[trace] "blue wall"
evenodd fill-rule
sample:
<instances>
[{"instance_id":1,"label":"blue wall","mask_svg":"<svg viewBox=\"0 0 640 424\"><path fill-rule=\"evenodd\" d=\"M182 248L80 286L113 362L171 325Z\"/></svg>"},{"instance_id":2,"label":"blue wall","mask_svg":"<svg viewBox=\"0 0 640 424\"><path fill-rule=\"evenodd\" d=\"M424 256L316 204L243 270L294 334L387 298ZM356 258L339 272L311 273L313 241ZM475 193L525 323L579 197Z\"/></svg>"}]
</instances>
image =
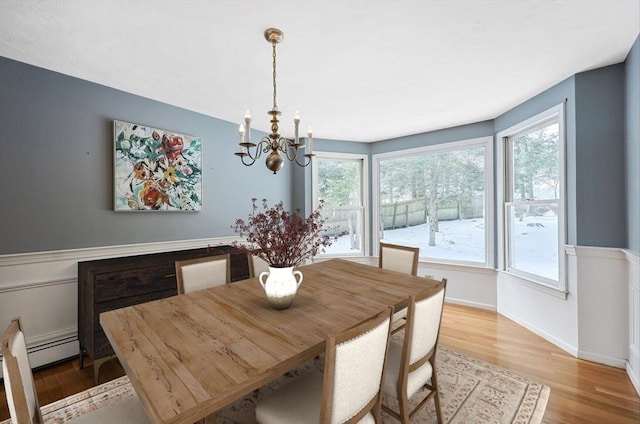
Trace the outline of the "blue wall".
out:
<instances>
[{"instance_id":1,"label":"blue wall","mask_svg":"<svg viewBox=\"0 0 640 424\"><path fill-rule=\"evenodd\" d=\"M577 237L576 216L577 212L576 199L576 160L575 101L575 88L574 77L570 77L540 94L497 117L494 122L494 128L496 133L504 130L564 102L565 106L566 128L566 181L567 191L566 195L567 207L567 244L576 244Z\"/></svg>"},{"instance_id":2,"label":"blue wall","mask_svg":"<svg viewBox=\"0 0 640 424\"><path fill-rule=\"evenodd\" d=\"M269 173L262 163L246 168L233 154L237 147L237 125L183 109L0 57L0 193L0 254L6 254L139 243L194 239L234 234L230 227L237 217L246 217L251 207L250 199L266 197L271 201L283 200L287 204L291 203L290 166L277 175ZM201 137L203 141L203 211L196 213L164 212L113 212L113 123L114 119L152 126Z\"/></svg>"},{"instance_id":3,"label":"blue wall","mask_svg":"<svg viewBox=\"0 0 640 424\"><path fill-rule=\"evenodd\" d=\"M377 154L428 146L488 136L493 136L493 124L491 120L444 129L431 132L401 137L374 143L371 150L371 154Z\"/></svg>"},{"instance_id":4,"label":"blue wall","mask_svg":"<svg viewBox=\"0 0 640 424\"><path fill-rule=\"evenodd\" d=\"M636 40L625 62L625 135L626 181L628 242L628 249L640 255L640 35Z\"/></svg>"},{"instance_id":5,"label":"blue wall","mask_svg":"<svg viewBox=\"0 0 640 424\"><path fill-rule=\"evenodd\" d=\"M623 248L627 246L624 156L624 64L618 64L575 75L576 132L576 166L577 244L583 246L618 247Z\"/></svg>"}]
</instances>

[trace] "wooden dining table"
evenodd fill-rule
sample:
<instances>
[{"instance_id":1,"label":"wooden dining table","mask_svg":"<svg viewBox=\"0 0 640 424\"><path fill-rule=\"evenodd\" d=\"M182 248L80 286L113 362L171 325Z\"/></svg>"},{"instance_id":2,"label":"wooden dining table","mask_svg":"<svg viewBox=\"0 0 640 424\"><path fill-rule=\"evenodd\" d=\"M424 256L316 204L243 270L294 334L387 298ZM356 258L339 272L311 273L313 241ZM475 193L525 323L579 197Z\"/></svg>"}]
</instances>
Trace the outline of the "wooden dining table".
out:
<instances>
[{"instance_id":1,"label":"wooden dining table","mask_svg":"<svg viewBox=\"0 0 640 424\"><path fill-rule=\"evenodd\" d=\"M408 297L424 290L435 290L436 281L340 259L332 259L299 268L305 276L292 306L284 311L271 309L257 278L100 313L100 322L152 423L192 423L209 415L325 351L325 338L362 322L389 306L397 310L407 306Z\"/></svg>"}]
</instances>

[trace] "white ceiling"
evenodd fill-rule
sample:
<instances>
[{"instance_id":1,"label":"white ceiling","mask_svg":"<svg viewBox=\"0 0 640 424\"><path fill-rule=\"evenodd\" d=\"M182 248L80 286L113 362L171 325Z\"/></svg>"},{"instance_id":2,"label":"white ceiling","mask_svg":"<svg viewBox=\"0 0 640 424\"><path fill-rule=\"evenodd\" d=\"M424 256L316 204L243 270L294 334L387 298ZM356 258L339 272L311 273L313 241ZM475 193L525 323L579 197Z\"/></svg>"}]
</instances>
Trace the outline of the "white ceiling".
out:
<instances>
[{"instance_id":1,"label":"white ceiling","mask_svg":"<svg viewBox=\"0 0 640 424\"><path fill-rule=\"evenodd\" d=\"M279 27L286 35L277 49L278 106L282 113L281 133L291 137L293 113L300 110L302 128L312 125L315 137L346 140L374 141L491 119L575 73L624 61L640 29L640 0L539 0L313 1L205 0L67 1L0 0L0 55L233 122L239 122L247 108L252 109L254 128L269 131L267 112L272 106L271 47L262 36L266 27Z\"/></svg>"}]
</instances>

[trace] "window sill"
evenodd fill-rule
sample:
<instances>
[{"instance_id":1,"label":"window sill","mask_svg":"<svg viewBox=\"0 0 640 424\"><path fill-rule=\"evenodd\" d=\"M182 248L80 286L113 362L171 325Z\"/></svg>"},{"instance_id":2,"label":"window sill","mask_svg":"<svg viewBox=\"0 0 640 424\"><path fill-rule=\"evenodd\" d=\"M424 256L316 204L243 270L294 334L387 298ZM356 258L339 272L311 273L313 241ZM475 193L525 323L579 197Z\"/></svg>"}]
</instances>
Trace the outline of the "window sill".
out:
<instances>
[{"instance_id":1,"label":"window sill","mask_svg":"<svg viewBox=\"0 0 640 424\"><path fill-rule=\"evenodd\" d=\"M491 275L493 275L497 272L494 268L479 264L474 263L450 262L441 262L433 260L429 260L419 259L419 267L435 267L439 269L447 269L461 271L466 271Z\"/></svg>"}]
</instances>

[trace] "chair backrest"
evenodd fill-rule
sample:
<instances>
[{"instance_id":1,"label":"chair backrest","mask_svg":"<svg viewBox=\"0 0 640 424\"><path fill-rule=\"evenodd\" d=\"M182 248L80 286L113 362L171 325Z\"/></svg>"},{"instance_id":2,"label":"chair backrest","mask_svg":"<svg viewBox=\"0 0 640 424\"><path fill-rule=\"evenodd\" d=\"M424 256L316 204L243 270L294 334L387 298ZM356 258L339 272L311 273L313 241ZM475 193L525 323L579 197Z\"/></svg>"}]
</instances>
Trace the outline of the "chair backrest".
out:
<instances>
[{"instance_id":1,"label":"chair backrest","mask_svg":"<svg viewBox=\"0 0 640 424\"><path fill-rule=\"evenodd\" d=\"M425 291L420 294L410 297L409 301L400 373L400 379L406 387L409 374L423 366L428 361L432 362L432 367L435 359L435 355L440 329L447 280L445 277L437 286L437 292ZM416 388L406 389L410 397Z\"/></svg>"},{"instance_id":2,"label":"chair backrest","mask_svg":"<svg viewBox=\"0 0 640 424\"><path fill-rule=\"evenodd\" d=\"M269 266L267 262L261 258L255 255L249 253L247 254L249 269L249 277L252 278L257 277L263 272L269 271Z\"/></svg>"},{"instance_id":3,"label":"chair backrest","mask_svg":"<svg viewBox=\"0 0 640 424\"><path fill-rule=\"evenodd\" d=\"M19 318L14 318L2 337L3 369L4 384L10 415L13 421L19 423L39 424L43 422L27 351L26 342Z\"/></svg>"},{"instance_id":4,"label":"chair backrest","mask_svg":"<svg viewBox=\"0 0 640 424\"><path fill-rule=\"evenodd\" d=\"M178 294L188 293L207 288L226 284L231 282L230 265L230 254L219 255L180 261L175 262Z\"/></svg>"},{"instance_id":5,"label":"chair backrest","mask_svg":"<svg viewBox=\"0 0 640 424\"><path fill-rule=\"evenodd\" d=\"M323 395L320 422L341 423L356 423L365 416L373 411L374 416L380 413L379 409L381 404L383 371L389 340L392 308L387 308L372 318L335 336L330 336L327 341L326 348L323 387Z\"/></svg>"},{"instance_id":6,"label":"chair backrest","mask_svg":"<svg viewBox=\"0 0 640 424\"><path fill-rule=\"evenodd\" d=\"M379 267L385 269L401 272L413 275L417 275L419 252L419 248L388 243L380 242L379 255Z\"/></svg>"}]
</instances>

